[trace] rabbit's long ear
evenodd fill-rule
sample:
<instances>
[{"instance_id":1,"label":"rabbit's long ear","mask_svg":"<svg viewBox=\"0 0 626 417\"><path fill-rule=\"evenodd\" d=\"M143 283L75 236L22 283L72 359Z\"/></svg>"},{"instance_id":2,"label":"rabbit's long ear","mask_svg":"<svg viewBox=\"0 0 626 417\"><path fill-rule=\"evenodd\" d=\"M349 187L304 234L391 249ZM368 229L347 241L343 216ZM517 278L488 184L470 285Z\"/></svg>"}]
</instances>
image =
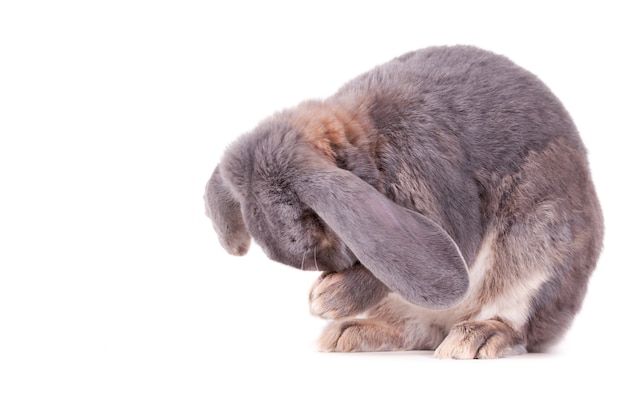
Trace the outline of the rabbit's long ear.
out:
<instances>
[{"instance_id":1,"label":"rabbit's long ear","mask_svg":"<svg viewBox=\"0 0 626 417\"><path fill-rule=\"evenodd\" d=\"M327 166L323 168L317 167L297 181L296 186L299 197L316 212L325 223L334 231L373 274L390 288L414 304L433 309L441 309L453 306L463 298L469 285L469 277L466 264L456 244L444 230L428 218L397 205L352 173L335 167Z\"/></svg>"},{"instance_id":2,"label":"rabbit's long ear","mask_svg":"<svg viewBox=\"0 0 626 417\"><path fill-rule=\"evenodd\" d=\"M220 173L219 165L213 173L206 186L204 198L205 202L206 215L210 218L217 233L221 244L230 254L241 256L248 252L251 242L251 238L247 230L242 216L240 204L233 195L229 187L224 181Z\"/></svg>"}]
</instances>

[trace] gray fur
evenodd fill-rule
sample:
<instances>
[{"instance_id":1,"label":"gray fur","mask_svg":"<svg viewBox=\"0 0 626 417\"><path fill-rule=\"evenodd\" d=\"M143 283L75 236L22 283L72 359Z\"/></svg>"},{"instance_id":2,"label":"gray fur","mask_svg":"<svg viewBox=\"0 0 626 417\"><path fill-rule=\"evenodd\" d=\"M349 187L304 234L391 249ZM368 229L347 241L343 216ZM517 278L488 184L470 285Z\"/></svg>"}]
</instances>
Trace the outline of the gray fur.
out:
<instances>
[{"instance_id":1,"label":"gray fur","mask_svg":"<svg viewBox=\"0 0 626 417\"><path fill-rule=\"evenodd\" d=\"M488 235L493 243L493 265L485 273L477 304L467 309L467 317L496 302L500 294L532 276L547 274L546 280L532 298L524 327L520 329L497 316L478 324L463 324L455 329L503 329L491 356L523 346L533 350L554 342L564 332L579 309L601 248L603 233L602 214L590 176L584 147L573 122L560 102L538 78L503 57L472 47L432 47L403 55L354 79L325 101L309 102L274 115L230 146L206 189L207 212L224 247L232 254L245 254L251 235L271 259L299 268L336 272L363 269L414 304L433 309L449 308L465 298L469 283L468 270ZM440 351L453 356L459 351L446 345ZM337 326L331 333L340 337L345 326ZM363 302L364 312L372 303Z\"/></svg>"},{"instance_id":2,"label":"gray fur","mask_svg":"<svg viewBox=\"0 0 626 417\"><path fill-rule=\"evenodd\" d=\"M218 165L206 186L205 199L205 205L206 215L212 219L222 245L230 254L242 256L246 254L249 249L251 239L246 230L239 203L230 190L224 183Z\"/></svg>"}]
</instances>

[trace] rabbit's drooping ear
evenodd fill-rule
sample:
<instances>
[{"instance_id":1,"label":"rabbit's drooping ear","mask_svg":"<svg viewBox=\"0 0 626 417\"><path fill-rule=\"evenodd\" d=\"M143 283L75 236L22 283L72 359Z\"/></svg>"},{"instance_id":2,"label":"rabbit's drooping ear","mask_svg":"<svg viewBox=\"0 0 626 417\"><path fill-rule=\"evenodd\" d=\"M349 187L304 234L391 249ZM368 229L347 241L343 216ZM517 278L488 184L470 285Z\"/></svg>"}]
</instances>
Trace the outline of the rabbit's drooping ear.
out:
<instances>
[{"instance_id":1,"label":"rabbit's drooping ear","mask_svg":"<svg viewBox=\"0 0 626 417\"><path fill-rule=\"evenodd\" d=\"M463 298L469 285L469 277L466 264L456 244L444 230L428 218L397 205L352 173L335 167L327 166L323 168L317 166L295 183L299 197L316 212L325 223L339 236L355 255L373 274L390 288L414 304L433 309L441 309L453 306Z\"/></svg>"},{"instance_id":2,"label":"rabbit's drooping ear","mask_svg":"<svg viewBox=\"0 0 626 417\"><path fill-rule=\"evenodd\" d=\"M205 201L206 215L210 218L217 233L221 244L230 254L240 256L244 255L248 252L251 242L251 238L247 230L243 219L239 202L235 198L227 184L225 184L220 172L219 165L215 170L206 186L205 195L204 197Z\"/></svg>"}]
</instances>

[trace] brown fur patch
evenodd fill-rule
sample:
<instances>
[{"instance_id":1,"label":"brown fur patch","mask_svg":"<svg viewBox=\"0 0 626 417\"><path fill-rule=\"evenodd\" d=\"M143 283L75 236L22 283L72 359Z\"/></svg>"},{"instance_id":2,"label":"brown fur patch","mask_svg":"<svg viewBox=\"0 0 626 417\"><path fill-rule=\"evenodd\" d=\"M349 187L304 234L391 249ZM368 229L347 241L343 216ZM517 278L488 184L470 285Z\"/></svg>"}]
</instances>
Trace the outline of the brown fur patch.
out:
<instances>
[{"instance_id":1,"label":"brown fur patch","mask_svg":"<svg viewBox=\"0 0 626 417\"><path fill-rule=\"evenodd\" d=\"M366 115L360 110L350 110L348 106L342 106L341 104L318 101L308 101L299 105L296 109L293 125L303 133L306 140L329 159L334 161L337 155L337 151L350 146L358 146L368 137L371 127Z\"/></svg>"}]
</instances>

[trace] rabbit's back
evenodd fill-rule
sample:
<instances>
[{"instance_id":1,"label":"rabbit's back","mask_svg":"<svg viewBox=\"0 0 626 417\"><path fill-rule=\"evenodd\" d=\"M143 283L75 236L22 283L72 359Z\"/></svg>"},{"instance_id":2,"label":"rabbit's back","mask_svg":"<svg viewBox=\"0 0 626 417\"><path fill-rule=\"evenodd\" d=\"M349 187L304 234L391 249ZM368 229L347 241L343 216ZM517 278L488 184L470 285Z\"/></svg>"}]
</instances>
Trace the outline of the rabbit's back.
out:
<instances>
[{"instance_id":1,"label":"rabbit's back","mask_svg":"<svg viewBox=\"0 0 626 417\"><path fill-rule=\"evenodd\" d=\"M582 147L577 131L565 108L544 83L534 75L503 56L469 46L433 47L408 53L380 66L350 82L339 91L338 96L346 94L359 103L366 102L370 105L370 117L376 129L384 134L391 134L397 129L403 129L406 136L425 141L440 134L454 136L471 166L496 171L514 171L519 165L519 161L531 150L541 150L554 138L564 138L577 147Z\"/></svg>"},{"instance_id":2,"label":"rabbit's back","mask_svg":"<svg viewBox=\"0 0 626 417\"><path fill-rule=\"evenodd\" d=\"M474 257L486 230L496 215L497 206L503 203L507 187L522 182L527 184L544 183L545 178L555 179L550 187L538 187L529 199L571 199L559 182L579 177L589 177L585 149L574 124L564 106L541 80L505 57L470 46L450 47L434 47L407 53L358 77L344 86L333 99L359 106L355 111L366 112L373 129L371 149L377 162L384 193L399 204L420 211L429 211L456 240L469 261ZM528 165L537 164L537 155L555 153L572 154L578 157L542 163L537 172L529 172ZM573 199L586 200L596 198L589 178L589 191L581 190ZM509 200L511 211L516 206Z\"/></svg>"}]
</instances>

